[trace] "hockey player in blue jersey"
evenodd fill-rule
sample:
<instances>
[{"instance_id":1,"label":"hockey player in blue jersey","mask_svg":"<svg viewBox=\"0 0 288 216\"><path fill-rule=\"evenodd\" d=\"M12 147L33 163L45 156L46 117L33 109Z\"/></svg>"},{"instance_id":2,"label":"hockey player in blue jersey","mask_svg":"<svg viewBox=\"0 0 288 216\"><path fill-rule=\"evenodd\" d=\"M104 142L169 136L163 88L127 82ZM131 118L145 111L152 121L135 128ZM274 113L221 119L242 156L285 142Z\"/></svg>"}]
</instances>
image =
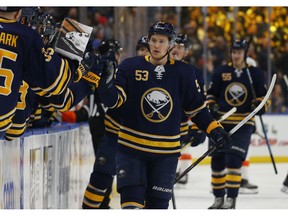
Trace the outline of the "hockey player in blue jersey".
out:
<instances>
[{"instance_id":1,"label":"hockey player in blue jersey","mask_svg":"<svg viewBox=\"0 0 288 216\"><path fill-rule=\"evenodd\" d=\"M158 22L150 27L148 36L150 55L133 57L125 60L119 65L115 80L113 80L113 71L102 76L99 85L99 90L105 105L111 108L121 108L121 119L116 158L117 184L117 189L121 196L121 208L128 209L146 208L151 209L167 209L171 198L178 160L181 151L179 126L183 109L198 127L207 133L219 149L230 149L230 138L220 124L212 118L202 98L193 67L180 61L169 59L169 53L173 48L176 34L173 25L169 23Z\"/></svg>"},{"instance_id":2,"label":"hockey player in blue jersey","mask_svg":"<svg viewBox=\"0 0 288 216\"><path fill-rule=\"evenodd\" d=\"M117 147L118 133L120 129L120 121L121 114L120 109L108 109L105 115L105 134L104 139L100 140L101 144L97 153L96 160L94 164L93 171L91 174L89 183L86 189L83 200L82 207L84 209L94 209L109 208L109 204L110 200L109 196L111 192L112 187L113 179L116 174L116 166L115 159ZM140 56L144 56L149 54L149 47L148 40L147 36L142 36L138 41L136 47L136 54ZM100 54L104 52L107 53L109 49L113 50L117 53L117 44L104 47L100 44L99 48ZM119 65L121 59L117 59L117 55L115 57ZM94 134L97 129L96 127Z\"/></svg>"},{"instance_id":3,"label":"hockey player in blue jersey","mask_svg":"<svg viewBox=\"0 0 288 216\"><path fill-rule=\"evenodd\" d=\"M1 28L0 53L1 76L4 81L0 89L0 99L1 103L5 103L5 106L1 106L0 111L0 138L4 135L5 131L12 126L12 119L15 113L20 90L21 97L25 96L27 90L22 93L20 88L23 79L28 84L30 89L38 95L48 97L52 95L57 95L62 94L66 95L67 87L79 81L82 77L83 70L80 70L79 66L79 62L63 58L57 55L51 47L45 47L41 37L38 33L27 26L19 23L17 21L21 14L21 8L9 7L0 7L0 17ZM86 82L92 83L96 80L92 80L87 76L83 76ZM98 82L100 78L98 75ZM24 100L21 101L23 104Z\"/></svg>"},{"instance_id":4,"label":"hockey player in blue jersey","mask_svg":"<svg viewBox=\"0 0 288 216\"><path fill-rule=\"evenodd\" d=\"M180 124L181 138L181 142L182 148L181 155L178 162L177 172L176 175L178 175L186 169L192 163L192 159L191 150L187 145L189 145L193 147L197 146L205 141L207 135L203 131L199 130L195 124L189 125L193 122L189 122L187 116L183 110L181 125ZM175 41L175 45L173 49L170 53L170 57L173 59L183 61L189 63L185 61L189 51L192 47L191 43L187 35L183 34L177 34ZM195 73L197 80L197 84L198 82L204 101L206 98L206 89L204 84L204 80L202 72L196 67L191 66L195 68ZM186 184L188 180L188 173L182 178L177 182L181 184Z\"/></svg>"},{"instance_id":5,"label":"hockey player in blue jersey","mask_svg":"<svg viewBox=\"0 0 288 216\"><path fill-rule=\"evenodd\" d=\"M93 121L90 117L89 123L90 129L92 136L93 140L93 144L96 155L96 159L94 163L93 170L90 176L89 182L86 188L83 199L82 206L83 209L108 209L110 201L110 195L112 191L112 186L114 177L116 173L115 157L117 148L117 140L120 124L121 113L120 109L110 109L104 108L106 112L99 112L99 114L93 118ZM123 49L119 41L114 39L109 39L101 42L98 48L98 52L102 55L106 55L110 52L113 52L115 60L118 65L121 61L121 54ZM102 103L101 99L98 94L97 100ZM104 128L104 131L101 129Z\"/></svg>"},{"instance_id":6,"label":"hockey player in blue jersey","mask_svg":"<svg viewBox=\"0 0 288 216\"><path fill-rule=\"evenodd\" d=\"M261 69L246 64L247 53L249 44L246 39L237 39L232 41L230 52L231 62L226 65L219 67L213 74L211 83L207 92L207 97L206 101L214 117L217 119L232 108L236 107L238 111L221 123L228 132L252 111L262 100L266 93L264 73ZM212 173L212 187L215 200L209 209L236 209L236 200L241 182L241 166L247 155L251 136L254 130L255 124L253 117L247 123L231 136L232 140L232 146L230 150L226 152L214 152L212 155L211 165ZM248 74L248 67L253 81L253 86L257 98L254 99L253 91ZM267 109L268 103L256 114L263 115ZM228 195L225 201L225 194Z\"/></svg>"}]
</instances>

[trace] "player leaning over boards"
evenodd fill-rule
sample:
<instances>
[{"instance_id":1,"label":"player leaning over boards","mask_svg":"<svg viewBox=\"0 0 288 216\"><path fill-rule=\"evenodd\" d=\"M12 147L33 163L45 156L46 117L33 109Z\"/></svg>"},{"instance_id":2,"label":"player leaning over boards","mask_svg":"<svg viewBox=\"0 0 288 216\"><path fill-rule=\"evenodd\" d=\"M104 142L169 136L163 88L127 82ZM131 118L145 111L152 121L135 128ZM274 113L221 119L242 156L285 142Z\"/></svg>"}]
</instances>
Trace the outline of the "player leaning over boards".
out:
<instances>
[{"instance_id":1,"label":"player leaning over boards","mask_svg":"<svg viewBox=\"0 0 288 216\"><path fill-rule=\"evenodd\" d=\"M18 92L23 80L27 83L32 90L38 95L43 96L59 95L72 84L79 81L82 77L82 71L78 70L79 63L68 59L62 58L50 47L45 49L41 36L33 29L16 21L20 18L22 10L20 7L0 7L0 24L1 28L0 53L0 77L6 81L0 83L0 98L1 104L5 104L5 106L0 106L0 138L4 135L6 130L10 128L12 124L12 119L17 108L16 106L20 93L23 97L28 91Z\"/></svg>"},{"instance_id":2,"label":"player leaning over boards","mask_svg":"<svg viewBox=\"0 0 288 216\"><path fill-rule=\"evenodd\" d=\"M233 107L237 107L237 112L225 120L221 122L227 132L229 131L252 111L262 100L266 93L264 73L261 69L246 64L247 53L249 44L246 39L237 39L232 41L230 50L231 62L226 65L219 67L213 74L209 89L207 91L207 103L215 119L219 119L219 117L228 111ZM254 118L252 118L231 136L232 140L232 146L230 150L226 152L221 152L215 151L212 155L211 165L212 173L212 183L213 193L215 197L215 202L208 209L235 209L236 205L236 200L241 182L241 166L247 155L251 136L254 130L255 125ZM247 72L248 67L253 81L253 86L257 98L254 101L254 97L251 84ZM266 104L256 115L264 114L268 106L267 102ZM227 198L224 203L224 198L227 192Z\"/></svg>"},{"instance_id":3,"label":"player leaning over boards","mask_svg":"<svg viewBox=\"0 0 288 216\"><path fill-rule=\"evenodd\" d=\"M119 65L115 80L113 80L113 73L101 78L99 90L105 105L112 108L122 107L121 113L122 117L120 130L118 136L118 142L116 158L117 188L121 198L121 208L126 209L146 208L151 209L167 209L171 198L178 159L180 152L180 128L181 116L183 109L187 115L193 119L197 126L208 134L218 148L229 149L230 145L230 138L218 122L214 121L205 105L197 83L193 68L189 65L180 61L169 60L169 53L173 47L176 34L173 25L169 23L158 22L149 28L148 36L150 56L139 56L126 59Z\"/></svg>"},{"instance_id":4,"label":"player leaning over boards","mask_svg":"<svg viewBox=\"0 0 288 216\"><path fill-rule=\"evenodd\" d=\"M56 26L52 24L55 23L52 16L42 12L39 7L26 7L21 9L17 8L4 7L0 9L4 17L13 17L21 15L16 21L7 22L4 18L2 26L5 31L1 34L3 39L4 33L8 35L12 34L4 32L12 32L20 39L16 47L5 47L5 41L8 45L9 40L1 40L0 47L3 47L0 53L2 64L5 68L0 71L2 76L7 76L7 81L11 75L14 80L11 86L12 91L8 94L4 94L5 90L9 90L9 82L5 82L5 89L1 89L0 96L2 92L1 102L17 97L18 101L11 118L8 122L4 120L3 122L9 123L9 127L3 130L6 140L12 140L21 137L26 130L27 122L31 123L33 118L33 127L45 126L51 122L48 119L55 109L60 110L67 110L79 102L86 95L91 94L94 89L98 87L94 80L85 79L87 72L95 74L95 78L100 79L100 74L97 74L100 58L93 54L87 52L81 62L71 60L58 56L51 45L51 40L57 33ZM17 62L9 61L8 53L12 54L12 50L19 54ZM53 81L51 88L42 89L40 88L33 88L34 82L39 82L40 86L48 84ZM73 69L77 75L77 78L82 78L74 82L68 80L72 77L68 74L73 73ZM33 68L37 72L35 76L31 76L26 77ZM16 92L19 78L22 84ZM25 65L30 61L35 61L38 55L38 61ZM50 50L42 54L41 50ZM27 55L31 52L32 60ZM29 36L35 40L29 41ZM25 60L22 68L22 61ZM2 107L2 111L7 107Z\"/></svg>"}]
</instances>

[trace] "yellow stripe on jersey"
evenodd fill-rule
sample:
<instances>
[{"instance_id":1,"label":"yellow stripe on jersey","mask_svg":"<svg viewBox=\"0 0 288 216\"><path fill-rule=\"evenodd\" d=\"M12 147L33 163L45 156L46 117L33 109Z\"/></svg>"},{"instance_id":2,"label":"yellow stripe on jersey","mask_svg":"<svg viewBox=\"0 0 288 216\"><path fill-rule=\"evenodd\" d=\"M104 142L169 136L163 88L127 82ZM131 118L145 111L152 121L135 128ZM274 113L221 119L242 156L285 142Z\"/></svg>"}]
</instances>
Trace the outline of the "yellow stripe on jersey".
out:
<instances>
[{"instance_id":1,"label":"yellow stripe on jersey","mask_svg":"<svg viewBox=\"0 0 288 216\"><path fill-rule=\"evenodd\" d=\"M117 127L114 125L109 121L105 119L104 122L105 126L107 126L107 127L112 129L117 130L119 131L120 129L121 128Z\"/></svg>"},{"instance_id":2,"label":"yellow stripe on jersey","mask_svg":"<svg viewBox=\"0 0 288 216\"><path fill-rule=\"evenodd\" d=\"M181 149L169 150L164 149L162 150L149 149L144 147L139 147L129 143L125 142L121 140L118 140L118 143L128 147L131 148L145 152L153 153L162 154L172 154L181 152Z\"/></svg>"},{"instance_id":3,"label":"yellow stripe on jersey","mask_svg":"<svg viewBox=\"0 0 288 216\"><path fill-rule=\"evenodd\" d=\"M180 127L180 136L184 136L188 134L188 128L189 130L188 121L184 122L181 122Z\"/></svg>"},{"instance_id":4,"label":"yellow stripe on jersey","mask_svg":"<svg viewBox=\"0 0 288 216\"><path fill-rule=\"evenodd\" d=\"M108 120L118 128L120 128L121 125L117 122L110 116L107 114L106 113L105 118Z\"/></svg>"},{"instance_id":5,"label":"yellow stripe on jersey","mask_svg":"<svg viewBox=\"0 0 288 216\"><path fill-rule=\"evenodd\" d=\"M180 142L178 141L170 142L165 141L161 141L161 139L158 141L149 140L149 137L146 138L148 139L141 138L131 135L124 133L122 132L124 131L120 131L119 134L119 138L121 138L125 140L145 146L155 147L166 148L171 148L180 146Z\"/></svg>"},{"instance_id":6,"label":"yellow stripe on jersey","mask_svg":"<svg viewBox=\"0 0 288 216\"><path fill-rule=\"evenodd\" d=\"M183 132L188 131L189 126L187 125L183 125L185 126L180 126L180 132Z\"/></svg>"},{"instance_id":7,"label":"yellow stripe on jersey","mask_svg":"<svg viewBox=\"0 0 288 216\"><path fill-rule=\"evenodd\" d=\"M49 111L55 111L55 109L56 109L63 112L66 111L70 110L72 105L74 101L74 97L73 93L70 89L66 89L66 91L63 102L61 103L63 104L59 104L51 103L47 105L42 105L43 108Z\"/></svg>"},{"instance_id":8,"label":"yellow stripe on jersey","mask_svg":"<svg viewBox=\"0 0 288 216\"><path fill-rule=\"evenodd\" d=\"M168 140L171 139L169 140L179 139L180 137L179 135L167 136L161 135L157 135L145 133L138 131L135 130L124 126L121 126L121 129L128 131L128 132L136 134L140 136L153 138L156 139L164 139Z\"/></svg>"},{"instance_id":9,"label":"yellow stripe on jersey","mask_svg":"<svg viewBox=\"0 0 288 216\"><path fill-rule=\"evenodd\" d=\"M236 113L234 114L221 122L223 124L231 124L235 125L242 121L245 117L251 113ZM252 118L248 120L245 124L246 124L254 126L255 124L255 117L252 117ZM225 112L219 112L222 116Z\"/></svg>"},{"instance_id":10,"label":"yellow stripe on jersey","mask_svg":"<svg viewBox=\"0 0 288 216\"><path fill-rule=\"evenodd\" d=\"M189 117L193 117L194 116L201 110L206 107L206 105L204 102L203 105L196 109L191 111L185 111L185 114L189 116Z\"/></svg>"},{"instance_id":11,"label":"yellow stripe on jersey","mask_svg":"<svg viewBox=\"0 0 288 216\"><path fill-rule=\"evenodd\" d=\"M118 90L119 90L118 93L118 98L115 104L109 108L116 108L116 107L118 108L126 101L127 97L126 93L125 92L122 87L121 87L117 85L115 85Z\"/></svg>"},{"instance_id":12,"label":"yellow stripe on jersey","mask_svg":"<svg viewBox=\"0 0 288 216\"><path fill-rule=\"evenodd\" d=\"M52 85L51 85L47 88L43 88L43 89L39 87L31 88L37 94L41 96L47 95L48 97L51 93L51 95L56 95L60 94L66 89L69 82L71 78L71 71L67 60L61 59L61 66L59 72L59 74L55 81L54 81Z\"/></svg>"},{"instance_id":13,"label":"yellow stripe on jersey","mask_svg":"<svg viewBox=\"0 0 288 216\"><path fill-rule=\"evenodd\" d=\"M4 131L8 129L7 128L11 127L12 121L12 117L13 119L16 110L16 106L15 108L6 114L1 116L0 117L0 131Z\"/></svg>"},{"instance_id":14,"label":"yellow stripe on jersey","mask_svg":"<svg viewBox=\"0 0 288 216\"><path fill-rule=\"evenodd\" d=\"M25 121L25 122L21 124L17 124L13 123L11 127L8 129L7 130L5 134L5 139L10 141L16 139L20 137L24 134L25 131L27 126L27 122L29 121L29 116Z\"/></svg>"},{"instance_id":15,"label":"yellow stripe on jersey","mask_svg":"<svg viewBox=\"0 0 288 216\"><path fill-rule=\"evenodd\" d=\"M108 132L118 135L119 130L114 130L110 128L106 127L105 126L105 130Z\"/></svg>"}]
</instances>

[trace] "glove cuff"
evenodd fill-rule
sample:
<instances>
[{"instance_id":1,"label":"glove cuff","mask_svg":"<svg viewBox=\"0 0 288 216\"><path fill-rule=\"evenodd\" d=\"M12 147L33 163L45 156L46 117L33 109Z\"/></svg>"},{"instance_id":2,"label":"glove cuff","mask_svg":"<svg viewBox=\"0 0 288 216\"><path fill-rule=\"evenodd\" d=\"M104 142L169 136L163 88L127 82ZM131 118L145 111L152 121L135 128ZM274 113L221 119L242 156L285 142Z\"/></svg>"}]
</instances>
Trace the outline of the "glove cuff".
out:
<instances>
[{"instance_id":1,"label":"glove cuff","mask_svg":"<svg viewBox=\"0 0 288 216\"><path fill-rule=\"evenodd\" d=\"M223 128L223 126L217 121L212 121L209 125L206 131L207 134L210 134L211 131L216 128L219 127Z\"/></svg>"},{"instance_id":2,"label":"glove cuff","mask_svg":"<svg viewBox=\"0 0 288 216\"><path fill-rule=\"evenodd\" d=\"M101 78L101 77L94 73L89 71L88 73L83 76L82 75L82 79L83 79L96 88L99 86L99 82Z\"/></svg>"},{"instance_id":3,"label":"glove cuff","mask_svg":"<svg viewBox=\"0 0 288 216\"><path fill-rule=\"evenodd\" d=\"M195 130L199 130L199 129L196 124L193 124L191 127L191 129Z\"/></svg>"}]
</instances>

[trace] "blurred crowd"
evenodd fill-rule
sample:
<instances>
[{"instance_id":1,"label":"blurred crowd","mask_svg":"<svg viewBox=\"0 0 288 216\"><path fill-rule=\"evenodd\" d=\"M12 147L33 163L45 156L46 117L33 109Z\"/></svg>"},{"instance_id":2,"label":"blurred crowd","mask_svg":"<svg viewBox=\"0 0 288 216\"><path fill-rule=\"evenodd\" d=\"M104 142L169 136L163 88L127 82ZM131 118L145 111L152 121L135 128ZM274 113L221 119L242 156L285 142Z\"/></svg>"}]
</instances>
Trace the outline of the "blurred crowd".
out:
<instances>
[{"instance_id":1,"label":"blurred crowd","mask_svg":"<svg viewBox=\"0 0 288 216\"><path fill-rule=\"evenodd\" d=\"M287 17L288 7L205 7L148 7L147 18L149 24L160 20L172 23L180 33L183 33L188 35L193 45L191 52L186 60L197 66L201 69L207 71L205 79L207 85L211 79L211 75L216 68L230 60L229 53L230 42L235 37L244 37L251 41L248 55L256 61L258 66L266 72L267 80L267 84L269 84L269 74L277 73L278 78L271 97L272 103L270 109L270 113L288 113L288 88L282 75L288 75L288 15ZM92 38L94 38L93 46L96 48L102 40L108 39L114 37L114 25L115 15L113 7L86 7L86 24L93 27L93 33ZM67 16L79 21L81 13L81 8L77 7L43 7L44 10L53 15L56 21L60 21ZM202 54L206 52L206 57ZM203 45L206 41L206 46Z\"/></svg>"}]
</instances>

